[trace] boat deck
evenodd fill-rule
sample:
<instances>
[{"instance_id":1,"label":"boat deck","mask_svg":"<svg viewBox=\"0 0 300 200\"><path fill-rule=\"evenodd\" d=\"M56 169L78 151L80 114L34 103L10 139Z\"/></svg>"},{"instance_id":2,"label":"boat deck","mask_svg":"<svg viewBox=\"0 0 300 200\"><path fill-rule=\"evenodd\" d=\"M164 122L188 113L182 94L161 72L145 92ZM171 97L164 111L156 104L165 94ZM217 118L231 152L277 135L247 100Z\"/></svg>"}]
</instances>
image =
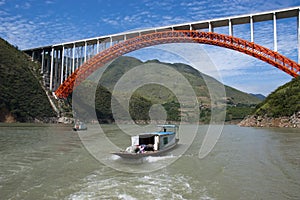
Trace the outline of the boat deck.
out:
<instances>
[{"instance_id":1,"label":"boat deck","mask_svg":"<svg viewBox=\"0 0 300 200\"><path fill-rule=\"evenodd\" d=\"M142 153L132 153L124 151L117 152L113 152L112 154L117 155L123 158L138 159L143 157L152 156L159 156L174 148L177 144L179 140L177 139L176 138L176 142L173 144L169 146L162 150L150 151L146 151Z\"/></svg>"}]
</instances>

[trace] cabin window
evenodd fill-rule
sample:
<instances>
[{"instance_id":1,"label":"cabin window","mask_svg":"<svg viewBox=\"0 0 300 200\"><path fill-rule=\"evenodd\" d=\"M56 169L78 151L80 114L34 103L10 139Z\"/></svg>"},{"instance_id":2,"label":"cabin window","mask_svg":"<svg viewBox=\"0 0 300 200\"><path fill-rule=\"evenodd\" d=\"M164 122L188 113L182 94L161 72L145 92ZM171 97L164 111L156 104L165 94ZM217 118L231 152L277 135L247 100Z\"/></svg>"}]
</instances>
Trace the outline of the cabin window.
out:
<instances>
[{"instance_id":1,"label":"cabin window","mask_svg":"<svg viewBox=\"0 0 300 200\"><path fill-rule=\"evenodd\" d=\"M164 137L163 139L163 143L164 145L168 144L168 137Z\"/></svg>"},{"instance_id":2,"label":"cabin window","mask_svg":"<svg viewBox=\"0 0 300 200\"><path fill-rule=\"evenodd\" d=\"M139 141L140 146L142 144L148 145L146 144L154 144L154 136L152 135L150 136L140 136Z\"/></svg>"}]
</instances>

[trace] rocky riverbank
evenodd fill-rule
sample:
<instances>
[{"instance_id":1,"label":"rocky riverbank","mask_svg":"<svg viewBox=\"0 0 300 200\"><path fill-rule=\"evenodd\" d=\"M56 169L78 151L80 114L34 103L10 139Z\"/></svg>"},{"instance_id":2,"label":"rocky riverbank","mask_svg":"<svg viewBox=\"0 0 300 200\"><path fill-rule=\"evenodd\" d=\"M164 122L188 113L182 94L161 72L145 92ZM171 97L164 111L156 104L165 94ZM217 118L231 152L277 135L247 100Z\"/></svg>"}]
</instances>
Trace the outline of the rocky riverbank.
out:
<instances>
[{"instance_id":1,"label":"rocky riverbank","mask_svg":"<svg viewBox=\"0 0 300 200\"><path fill-rule=\"evenodd\" d=\"M296 128L300 128L300 111L298 111L298 112L289 117L281 117L275 118L271 117L254 115L246 117L246 118L239 123L240 126L251 127L285 127Z\"/></svg>"}]
</instances>

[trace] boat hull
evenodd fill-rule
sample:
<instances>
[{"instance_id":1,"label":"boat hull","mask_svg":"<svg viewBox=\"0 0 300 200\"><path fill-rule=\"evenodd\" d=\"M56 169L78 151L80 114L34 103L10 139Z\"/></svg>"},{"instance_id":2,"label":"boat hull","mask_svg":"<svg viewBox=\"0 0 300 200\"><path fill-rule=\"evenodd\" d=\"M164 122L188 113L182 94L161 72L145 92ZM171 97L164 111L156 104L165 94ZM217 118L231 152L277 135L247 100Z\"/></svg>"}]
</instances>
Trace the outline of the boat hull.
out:
<instances>
[{"instance_id":1,"label":"boat hull","mask_svg":"<svg viewBox=\"0 0 300 200\"><path fill-rule=\"evenodd\" d=\"M164 149L155 151L149 151L142 153L132 153L124 151L117 152L113 152L112 154L117 155L123 158L130 159L137 159L150 156L158 156L162 155L167 152L174 148L177 144L179 140L177 139L176 138L176 142L173 144L169 146Z\"/></svg>"},{"instance_id":2,"label":"boat hull","mask_svg":"<svg viewBox=\"0 0 300 200\"><path fill-rule=\"evenodd\" d=\"M82 131L87 130L87 128L73 128L74 131Z\"/></svg>"}]
</instances>

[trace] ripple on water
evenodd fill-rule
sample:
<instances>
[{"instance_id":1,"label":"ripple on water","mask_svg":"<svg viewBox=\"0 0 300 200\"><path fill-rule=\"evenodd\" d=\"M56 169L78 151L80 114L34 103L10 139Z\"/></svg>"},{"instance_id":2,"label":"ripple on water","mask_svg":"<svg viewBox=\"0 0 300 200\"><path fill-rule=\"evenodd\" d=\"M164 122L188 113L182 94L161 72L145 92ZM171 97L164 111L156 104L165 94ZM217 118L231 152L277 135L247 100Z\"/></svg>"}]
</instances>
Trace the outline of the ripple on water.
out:
<instances>
[{"instance_id":1,"label":"ripple on water","mask_svg":"<svg viewBox=\"0 0 300 200\"><path fill-rule=\"evenodd\" d=\"M87 176L82 182L78 191L68 196L67 199L86 199L90 198L113 199L122 199L126 200L145 199L213 199L208 193L205 187L199 188L199 185L190 177L179 174L170 174L166 169L158 172L145 174L124 174L114 171L115 175L112 176L108 176L99 171L95 171L92 175Z\"/></svg>"}]
</instances>

